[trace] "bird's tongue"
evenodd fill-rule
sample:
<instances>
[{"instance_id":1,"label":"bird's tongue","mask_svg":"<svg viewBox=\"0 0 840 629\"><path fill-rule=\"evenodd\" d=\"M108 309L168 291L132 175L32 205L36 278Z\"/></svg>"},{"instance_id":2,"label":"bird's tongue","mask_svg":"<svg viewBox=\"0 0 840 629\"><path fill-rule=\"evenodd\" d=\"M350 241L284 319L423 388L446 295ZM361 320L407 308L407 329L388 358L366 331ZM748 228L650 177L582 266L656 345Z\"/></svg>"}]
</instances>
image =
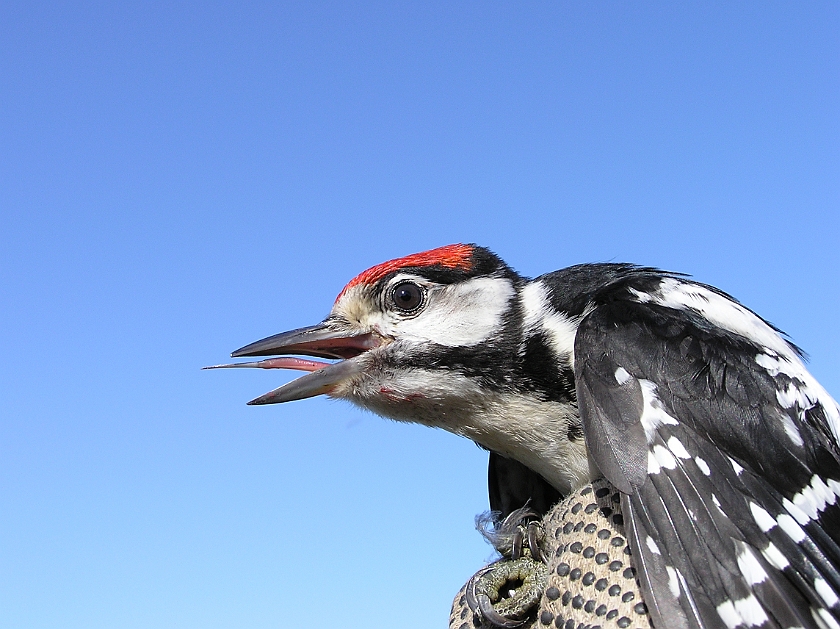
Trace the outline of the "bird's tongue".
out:
<instances>
[{"instance_id":1,"label":"bird's tongue","mask_svg":"<svg viewBox=\"0 0 840 629\"><path fill-rule=\"evenodd\" d=\"M307 398L323 394L330 394L338 384L358 373L361 368L359 362L354 360L344 360L333 363L328 363L312 360L293 357L276 357L254 362L214 365L203 369L239 368L291 369L312 372L288 383L264 395L252 400L247 404L254 405L271 404Z\"/></svg>"},{"instance_id":2,"label":"bird's tongue","mask_svg":"<svg viewBox=\"0 0 840 629\"><path fill-rule=\"evenodd\" d=\"M249 368L276 369L288 369L312 372L328 367L332 363L294 357L277 357L253 362L213 365L204 369L236 368L244 367Z\"/></svg>"},{"instance_id":3,"label":"bird's tongue","mask_svg":"<svg viewBox=\"0 0 840 629\"><path fill-rule=\"evenodd\" d=\"M324 394L330 395L338 386L358 375L364 368L364 362L355 359L367 351L380 346L385 339L374 332L346 336L323 323L317 325L281 333L246 346L232 353L235 358L250 356L271 356L267 359L252 362L216 365L205 369L234 368L290 369L308 373L248 403L251 404L270 404L302 399ZM326 362L309 358L301 358L289 354L300 354L328 359L339 359L338 362Z\"/></svg>"}]
</instances>

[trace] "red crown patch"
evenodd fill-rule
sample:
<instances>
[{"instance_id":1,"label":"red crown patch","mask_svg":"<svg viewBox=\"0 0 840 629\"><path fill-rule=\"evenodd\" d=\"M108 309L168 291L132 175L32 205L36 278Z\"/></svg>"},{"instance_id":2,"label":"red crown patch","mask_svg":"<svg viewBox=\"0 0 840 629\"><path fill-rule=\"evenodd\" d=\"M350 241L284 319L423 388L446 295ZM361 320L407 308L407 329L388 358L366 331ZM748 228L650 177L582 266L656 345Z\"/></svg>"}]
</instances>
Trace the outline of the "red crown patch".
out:
<instances>
[{"instance_id":1,"label":"red crown patch","mask_svg":"<svg viewBox=\"0 0 840 629\"><path fill-rule=\"evenodd\" d=\"M473 246L462 244L452 244L423 252L410 255L379 264L359 274L348 283L338 296L336 300L340 299L345 292L356 285L370 285L392 272L403 268L416 267L439 266L447 268L469 270L472 264L471 259L473 252Z\"/></svg>"}]
</instances>

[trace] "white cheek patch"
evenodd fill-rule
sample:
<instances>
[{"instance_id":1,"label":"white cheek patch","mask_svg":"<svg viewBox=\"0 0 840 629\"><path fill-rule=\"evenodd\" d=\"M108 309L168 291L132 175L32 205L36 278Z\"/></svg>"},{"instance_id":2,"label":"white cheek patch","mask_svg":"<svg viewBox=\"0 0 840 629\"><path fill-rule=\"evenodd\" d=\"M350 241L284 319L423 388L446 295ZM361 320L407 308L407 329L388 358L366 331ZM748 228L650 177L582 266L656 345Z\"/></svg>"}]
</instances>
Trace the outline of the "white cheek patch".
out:
<instances>
[{"instance_id":1,"label":"white cheek patch","mask_svg":"<svg viewBox=\"0 0 840 629\"><path fill-rule=\"evenodd\" d=\"M515 292L511 281L501 278L475 278L461 283L431 289L427 298L428 302L421 313L410 319L399 319L395 316L390 318L390 328L401 337L413 337L448 347L476 345L488 339L499 330L503 322L503 316L508 309Z\"/></svg>"},{"instance_id":2,"label":"white cheek patch","mask_svg":"<svg viewBox=\"0 0 840 629\"><path fill-rule=\"evenodd\" d=\"M409 280L428 287L427 302L419 314L407 318L391 310L383 310L372 302L372 298L363 286L353 286L344 293L333 308L333 314L359 326L363 330L376 330L383 335L423 342L429 342L449 347L476 345L492 337L500 328L515 292L512 281L502 278L476 278L457 284L442 286L409 274L400 274L390 282L391 286L402 281Z\"/></svg>"}]
</instances>

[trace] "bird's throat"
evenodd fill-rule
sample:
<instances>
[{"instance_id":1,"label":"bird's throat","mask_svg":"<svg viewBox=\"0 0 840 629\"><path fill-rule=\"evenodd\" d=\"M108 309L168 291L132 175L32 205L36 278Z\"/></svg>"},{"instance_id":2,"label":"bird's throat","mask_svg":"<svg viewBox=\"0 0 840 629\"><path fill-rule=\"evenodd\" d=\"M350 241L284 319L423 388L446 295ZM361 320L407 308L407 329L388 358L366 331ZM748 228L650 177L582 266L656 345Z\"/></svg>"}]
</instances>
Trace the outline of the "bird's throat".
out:
<instances>
[{"instance_id":1,"label":"bird's throat","mask_svg":"<svg viewBox=\"0 0 840 629\"><path fill-rule=\"evenodd\" d=\"M482 387L472 378L451 372L444 375L439 371L413 370L409 373L396 371L386 377L356 382L354 386L338 395L380 415L400 421L405 421L443 429L470 439L487 449L518 461L540 475L564 495L591 480L586 446L580 430L580 421L576 405L566 402L543 400L535 394L493 391Z\"/></svg>"}]
</instances>

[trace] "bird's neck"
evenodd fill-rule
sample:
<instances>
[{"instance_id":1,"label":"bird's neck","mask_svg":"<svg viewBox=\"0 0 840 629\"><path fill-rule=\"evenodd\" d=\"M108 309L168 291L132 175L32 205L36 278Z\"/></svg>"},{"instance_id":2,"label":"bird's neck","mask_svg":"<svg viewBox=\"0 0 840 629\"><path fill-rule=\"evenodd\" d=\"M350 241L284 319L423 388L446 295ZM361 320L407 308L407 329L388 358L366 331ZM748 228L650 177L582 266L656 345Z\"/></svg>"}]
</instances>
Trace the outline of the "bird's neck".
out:
<instances>
[{"instance_id":1,"label":"bird's neck","mask_svg":"<svg viewBox=\"0 0 840 629\"><path fill-rule=\"evenodd\" d=\"M452 431L476 441L484 447L501 455L518 461L533 471L539 474L564 495L591 481L587 451L576 405L572 403L541 400L529 394L487 396L484 404L471 414L470 421Z\"/></svg>"}]
</instances>

